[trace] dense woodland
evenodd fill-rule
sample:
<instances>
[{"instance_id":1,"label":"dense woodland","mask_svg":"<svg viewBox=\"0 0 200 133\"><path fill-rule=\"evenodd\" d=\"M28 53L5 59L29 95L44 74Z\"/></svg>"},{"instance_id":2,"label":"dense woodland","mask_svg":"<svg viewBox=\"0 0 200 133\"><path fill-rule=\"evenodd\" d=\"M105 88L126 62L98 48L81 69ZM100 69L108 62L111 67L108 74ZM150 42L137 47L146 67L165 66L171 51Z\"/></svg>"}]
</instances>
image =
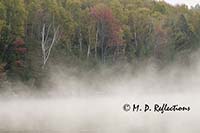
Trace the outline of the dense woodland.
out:
<instances>
[{"instance_id":1,"label":"dense woodland","mask_svg":"<svg viewBox=\"0 0 200 133\"><path fill-rule=\"evenodd\" d=\"M39 79L44 71L48 70L50 66L55 65L61 62L65 64L74 66L78 65L90 69L102 64L116 65L126 63L133 65L139 62L153 58L159 64L164 66L171 62L175 61L177 57L185 58L199 47L200 31L200 4L193 7L189 7L182 5L173 6L163 1L147 0L0 0L0 75L0 79L6 77L12 79L19 79L25 81L33 79Z\"/></svg>"}]
</instances>

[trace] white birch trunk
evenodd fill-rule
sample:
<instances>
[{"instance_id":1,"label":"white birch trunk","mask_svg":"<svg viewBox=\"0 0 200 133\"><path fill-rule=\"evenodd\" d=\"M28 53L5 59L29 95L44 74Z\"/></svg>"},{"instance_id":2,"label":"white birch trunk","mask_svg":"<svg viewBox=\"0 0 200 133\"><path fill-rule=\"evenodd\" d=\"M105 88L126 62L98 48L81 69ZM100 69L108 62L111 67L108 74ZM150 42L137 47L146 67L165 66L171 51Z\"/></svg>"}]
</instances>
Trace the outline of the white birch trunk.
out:
<instances>
[{"instance_id":1,"label":"white birch trunk","mask_svg":"<svg viewBox=\"0 0 200 133\"><path fill-rule=\"evenodd\" d=\"M48 60L53 46L54 46L58 39L59 25L55 30L55 28L53 29L54 31L52 40L50 37L49 39L49 34L51 27L51 25L49 25L47 31L46 30L46 26L44 23L42 31L42 40L41 45L42 49L43 63L43 69L44 69L46 64Z\"/></svg>"}]
</instances>

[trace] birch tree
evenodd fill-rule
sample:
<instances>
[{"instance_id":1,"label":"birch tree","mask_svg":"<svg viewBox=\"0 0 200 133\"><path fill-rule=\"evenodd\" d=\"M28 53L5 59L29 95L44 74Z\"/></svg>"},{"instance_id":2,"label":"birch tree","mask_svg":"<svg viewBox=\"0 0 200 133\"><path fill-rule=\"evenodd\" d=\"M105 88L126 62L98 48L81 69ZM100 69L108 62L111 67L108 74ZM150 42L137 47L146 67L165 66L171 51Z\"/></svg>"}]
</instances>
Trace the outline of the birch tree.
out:
<instances>
[{"instance_id":1,"label":"birch tree","mask_svg":"<svg viewBox=\"0 0 200 133\"><path fill-rule=\"evenodd\" d=\"M56 29L53 25L53 37L50 36L50 32L52 28L52 25L49 25L47 28L46 24L43 25L42 34L42 40L41 44L42 50L43 62L43 66L42 68L44 69L47 62L49 58L51 51L53 47L57 42L59 39L59 27L58 25Z\"/></svg>"}]
</instances>

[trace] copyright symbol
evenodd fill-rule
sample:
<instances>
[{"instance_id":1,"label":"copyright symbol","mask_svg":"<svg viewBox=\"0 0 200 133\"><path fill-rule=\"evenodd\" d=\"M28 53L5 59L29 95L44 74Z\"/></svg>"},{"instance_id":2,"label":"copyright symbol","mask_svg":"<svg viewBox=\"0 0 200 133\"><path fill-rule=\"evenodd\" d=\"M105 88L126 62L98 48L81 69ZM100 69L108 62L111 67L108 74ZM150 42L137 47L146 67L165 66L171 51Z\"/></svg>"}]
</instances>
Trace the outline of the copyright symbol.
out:
<instances>
[{"instance_id":1,"label":"copyright symbol","mask_svg":"<svg viewBox=\"0 0 200 133\"><path fill-rule=\"evenodd\" d=\"M125 104L123 107L123 110L127 112L131 110L131 106L129 104Z\"/></svg>"}]
</instances>

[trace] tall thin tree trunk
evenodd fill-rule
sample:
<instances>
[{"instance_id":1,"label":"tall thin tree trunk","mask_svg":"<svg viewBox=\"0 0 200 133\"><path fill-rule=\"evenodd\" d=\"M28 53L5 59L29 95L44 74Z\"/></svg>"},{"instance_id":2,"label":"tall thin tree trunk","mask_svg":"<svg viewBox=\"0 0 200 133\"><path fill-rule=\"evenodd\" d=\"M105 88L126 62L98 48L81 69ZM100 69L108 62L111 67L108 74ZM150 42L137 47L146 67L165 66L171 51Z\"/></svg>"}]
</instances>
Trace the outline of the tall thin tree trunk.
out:
<instances>
[{"instance_id":1,"label":"tall thin tree trunk","mask_svg":"<svg viewBox=\"0 0 200 133\"><path fill-rule=\"evenodd\" d=\"M92 29L88 28L88 47L87 54L87 58L88 60L90 56L91 44L91 38L90 34L91 36L90 30Z\"/></svg>"},{"instance_id":2,"label":"tall thin tree trunk","mask_svg":"<svg viewBox=\"0 0 200 133\"><path fill-rule=\"evenodd\" d=\"M69 44L69 52L72 52L72 45L70 40L68 44Z\"/></svg>"},{"instance_id":3,"label":"tall thin tree trunk","mask_svg":"<svg viewBox=\"0 0 200 133\"><path fill-rule=\"evenodd\" d=\"M88 48L87 55L87 59L89 59L90 55L90 53L91 47L89 43Z\"/></svg>"},{"instance_id":4,"label":"tall thin tree trunk","mask_svg":"<svg viewBox=\"0 0 200 133\"><path fill-rule=\"evenodd\" d=\"M99 31L99 26L97 25L96 37L95 48L95 59L97 59L97 49L98 43L99 39L98 41Z\"/></svg>"},{"instance_id":5,"label":"tall thin tree trunk","mask_svg":"<svg viewBox=\"0 0 200 133\"><path fill-rule=\"evenodd\" d=\"M107 49L106 47L105 47L103 55L103 62L105 65L106 61Z\"/></svg>"},{"instance_id":6,"label":"tall thin tree trunk","mask_svg":"<svg viewBox=\"0 0 200 133\"><path fill-rule=\"evenodd\" d=\"M102 61L104 64L104 45L105 37L104 28L104 24L101 23L101 35L100 33L101 39L101 57L102 55L101 59L102 57Z\"/></svg>"},{"instance_id":7,"label":"tall thin tree trunk","mask_svg":"<svg viewBox=\"0 0 200 133\"><path fill-rule=\"evenodd\" d=\"M134 24L134 37L136 48L138 47L137 35L135 23Z\"/></svg>"},{"instance_id":8,"label":"tall thin tree trunk","mask_svg":"<svg viewBox=\"0 0 200 133\"><path fill-rule=\"evenodd\" d=\"M82 33L80 28L79 31L79 41L80 53L79 52L81 58L82 52L82 39L83 41L82 37Z\"/></svg>"}]
</instances>

